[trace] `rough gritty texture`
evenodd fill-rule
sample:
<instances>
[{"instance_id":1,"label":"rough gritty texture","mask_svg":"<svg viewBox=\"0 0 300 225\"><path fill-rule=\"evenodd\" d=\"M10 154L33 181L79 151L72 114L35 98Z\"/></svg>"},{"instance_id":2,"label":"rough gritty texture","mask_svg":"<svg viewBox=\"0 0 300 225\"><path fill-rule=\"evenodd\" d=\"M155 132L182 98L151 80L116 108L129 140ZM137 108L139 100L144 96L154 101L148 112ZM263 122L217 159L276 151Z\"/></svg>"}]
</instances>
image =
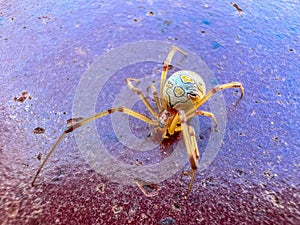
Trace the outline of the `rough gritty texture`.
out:
<instances>
[{"instance_id":1,"label":"rough gritty texture","mask_svg":"<svg viewBox=\"0 0 300 225\"><path fill-rule=\"evenodd\" d=\"M25 1L4 1L0 6L0 132L0 224L207 224L300 224L299 155L299 44L300 30L299 1L279 1L275 3L259 1L208 1L200 3L188 1L121 1L117 3L85 1L70 4L66 1L54 1L49 0L38 3ZM38 159L48 151L63 128L66 120L71 117L73 95L81 75L96 58L114 47L131 42L150 39L168 41L187 48L198 54L210 67L221 84L235 80L242 82L245 87L245 96L236 108L231 104L237 99L234 89L224 92L228 113L228 123L223 146L214 162L204 173L198 174L192 191L187 201L180 198L187 186L187 179L181 179L179 174L160 184L159 194L149 199L136 187L129 187L110 182L93 171L81 156L72 135L68 136L43 171L35 188L31 188L30 181L40 163ZM101 107L110 106L108 101L102 103ZM114 88L124 85L115 81ZM123 74L122 81L129 75Z\"/></svg>"}]
</instances>

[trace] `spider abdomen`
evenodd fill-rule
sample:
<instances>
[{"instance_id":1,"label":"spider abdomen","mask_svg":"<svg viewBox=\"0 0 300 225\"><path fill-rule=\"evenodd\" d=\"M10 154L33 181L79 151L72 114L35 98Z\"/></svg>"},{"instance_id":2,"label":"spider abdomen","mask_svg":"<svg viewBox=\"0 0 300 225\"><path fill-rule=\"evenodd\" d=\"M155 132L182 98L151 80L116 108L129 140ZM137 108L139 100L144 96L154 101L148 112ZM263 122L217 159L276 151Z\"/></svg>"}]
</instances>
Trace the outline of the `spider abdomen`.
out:
<instances>
[{"instance_id":1,"label":"spider abdomen","mask_svg":"<svg viewBox=\"0 0 300 225\"><path fill-rule=\"evenodd\" d=\"M192 71L187 70L184 70L173 73L167 80L164 86L163 91L163 97L166 105L171 108L177 110L182 110L186 111L190 109L202 99L206 92L205 84L203 80L199 75Z\"/></svg>"}]
</instances>

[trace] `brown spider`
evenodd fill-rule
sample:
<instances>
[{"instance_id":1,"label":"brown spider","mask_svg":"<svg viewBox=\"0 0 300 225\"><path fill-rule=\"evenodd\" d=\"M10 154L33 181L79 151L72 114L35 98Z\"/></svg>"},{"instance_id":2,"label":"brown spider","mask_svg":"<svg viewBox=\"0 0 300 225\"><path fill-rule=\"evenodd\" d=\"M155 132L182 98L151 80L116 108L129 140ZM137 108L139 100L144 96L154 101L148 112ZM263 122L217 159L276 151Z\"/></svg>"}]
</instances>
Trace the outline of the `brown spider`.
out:
<instances>
[{"instance_id":1,"label":"brown spider","mask_svg":"<svg viewBox=\"0 0 300 225\"><path fill-rule=\"evenodd\" d=\"M116 107L96 114L88 118L77 121L69 126L62 134L56 142L38 169L32 182L33 186L41 170L53 152L66 134L71 132L80 127L90 122L107 115L117 112L124 113L141 120L151 125L155 126L155 135L159 134L163 139L171 136L176 132L182 132L190 162L191 170L182 174L191 177L190 183L186 195L190 193L194 180L196 171L198 167L199 153L194 129L191 125L187 124L188 120L197 115L202 115L211 117L217 127L217 122L215 116L210 112L203 111L197 109L201 106L213 95L218 91L229 88L239 88L241 92L241 98L244 94L244 88L240 82L233 82L216 86L207 93L203 79L197 73L187 70L183 70L176 72L166 79L169 67L174 54L178 51L186 57L186 53L177 47L173 46L164 62L162 70L160 86L160 94L161 98L158 97L158 93L154 85L150 85L154 98L157 109L157 111L152 107L143 94L134 84L139 82L138 79L131 78L127 78L126 82L130 90L136 93L150 112L154 118L150 118L142 114L125 107Z\"/></svg>"}]
</instances>

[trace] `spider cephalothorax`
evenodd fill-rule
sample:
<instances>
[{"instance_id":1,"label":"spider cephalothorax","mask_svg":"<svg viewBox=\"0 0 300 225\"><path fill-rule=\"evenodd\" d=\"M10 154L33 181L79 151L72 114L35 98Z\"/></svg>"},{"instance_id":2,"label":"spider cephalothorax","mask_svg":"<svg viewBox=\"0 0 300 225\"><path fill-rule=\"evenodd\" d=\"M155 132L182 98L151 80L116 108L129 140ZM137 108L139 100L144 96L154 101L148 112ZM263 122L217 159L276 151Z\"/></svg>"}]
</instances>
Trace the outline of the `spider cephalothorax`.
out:
<instances>
[{"instance_id":1,"label":"spider cephalothorax","mask_svg":"<svg viewBox=\"0 0 300 225\"><path fill-rule=\"evenodd\" d=\"M185 52L178 48L173 46L166 59L162 70L160 86L160 98L154 85L148 86L152 91L155 101L156 109L149 103L142 92L134 84L140 82L136 79L127 77L126 82L129 88L138 95L146 107L152 115L152 118L149 117L125 107L120 107L112 108L96 114L94 116L78 121L70 125L62 134L49 152L36 173L32 183L32 187L41 170L53 152L66 134L92 121L115 112L121 112L141 120L155 127L155 135L159 135L161 139L167 138L177 132L182 132L184 139L191 167L190 172L184 172L185 175L192 177L186 195L191 191L196 171L198 167L199 154L195 132L193 127L186 122L196 115L202 115L211 117L217 126L217 121L212 113L197 109L204 104L212 95L218 91L229 88L239 88L241 92L241 98L244 94L244 88L240 82L233 82L216 86L206 93L205 83L201 77L193 71L183 70L176 72L167 79L167 73L172 59L175 53L179 52L187 57Z\"/></svg>"}]
</instances>

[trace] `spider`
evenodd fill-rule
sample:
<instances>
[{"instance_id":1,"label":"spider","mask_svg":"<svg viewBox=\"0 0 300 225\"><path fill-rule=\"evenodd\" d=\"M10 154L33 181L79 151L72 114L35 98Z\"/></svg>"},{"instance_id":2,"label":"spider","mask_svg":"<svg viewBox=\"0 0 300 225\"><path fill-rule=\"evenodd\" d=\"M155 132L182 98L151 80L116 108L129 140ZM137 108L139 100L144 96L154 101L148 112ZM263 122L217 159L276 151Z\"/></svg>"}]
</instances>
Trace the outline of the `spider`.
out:
<instances>
[{"instance_id":1,"label":"spider","mask_svg":"<svg viewBox=\"0 0 300 225\"><path fill-rule=\"evenodd\" d=\"M230 88L239 88L241 93L240 99L244 94L244 88L240 82L234 82L218 85L206 93L206 89L204 81L199 75L192 71L187 70L183 70L173 73L167 80L167 73L171 65L172 58L177 51L187 58L187 53L173 45L163 64L161 76L159 95L157 90L153 84L148 87L152 92L157 110L154 109L140 89L136 86L140 80L133 78L126 78L127 85L131 91L136 93L154 118L149 117L125 107L115 107L96 114L86 119L77 120L65 129L45 158L39 167L32 182L32 186L34 186L36 179L47 161L64 137L67 134L82 126L102 117L116 112L120 112L141 120L155 127L154 134L159 136L163 139L170 137L176 132L182 132L191 168L188 172L183 172L183 175L190 177L190 182L186 193L186 197L190 193L194 181L200 155L198 150L197 141L194 128L186 121L197 115L201 115L210 117L217 127L217 122L213 113L197 109L202 105L218 91Z\"/></svg>"}]
</instances>

